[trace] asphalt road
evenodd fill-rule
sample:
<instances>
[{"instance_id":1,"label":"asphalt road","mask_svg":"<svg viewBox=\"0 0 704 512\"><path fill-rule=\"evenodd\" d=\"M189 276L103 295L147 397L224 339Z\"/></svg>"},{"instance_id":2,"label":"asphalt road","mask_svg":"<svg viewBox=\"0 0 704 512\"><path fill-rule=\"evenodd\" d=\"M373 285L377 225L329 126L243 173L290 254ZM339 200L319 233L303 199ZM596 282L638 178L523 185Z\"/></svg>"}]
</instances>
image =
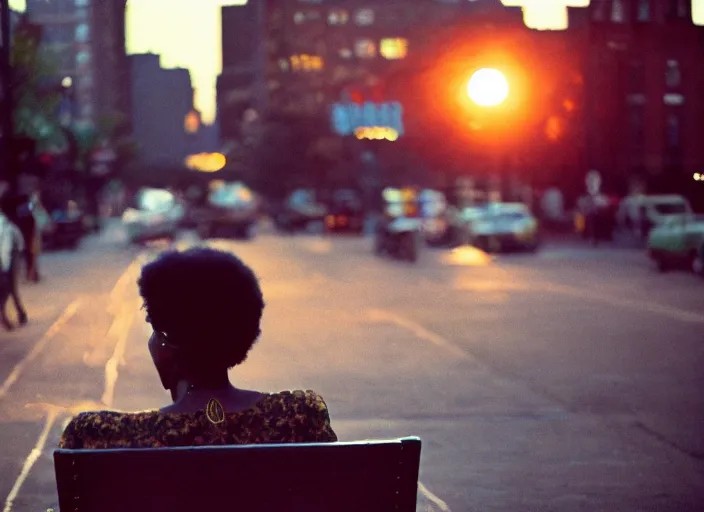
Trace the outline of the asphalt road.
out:
<instances>
[{"instance_id":1,"label":"asphalt road","mask_svg":"<svg viewBox=\"0 0 704 512\"><path fill-rule=\"evenodd\" d=\"M260 390L315 389L328 401L334 427L342 440L418 435L424 440L420 498L426 510L479 511L696 511L704 506L704 282L684 273L656 274L640 252L565 244L549 246L537 255L508 255L492 259L474 250L427 251L416 266L374 258L368 240L352 238L280 237L265 234L250 242L217 241L212 244L235 252L252 265L261 278L267 303L262 337L244 366L232 372L235 384ZM158 407L168 401L148 358L146 343L149 334L134 285L141 264L161 249L129 250L115 229L76 252L47 256L43 262L47 281L24 289L33 322L26 330L0 336L0 500L5 499L5 511L42 511L56 504L51 452L72 412L107 407L130 411Z\"/></svg>"}]
</instances>

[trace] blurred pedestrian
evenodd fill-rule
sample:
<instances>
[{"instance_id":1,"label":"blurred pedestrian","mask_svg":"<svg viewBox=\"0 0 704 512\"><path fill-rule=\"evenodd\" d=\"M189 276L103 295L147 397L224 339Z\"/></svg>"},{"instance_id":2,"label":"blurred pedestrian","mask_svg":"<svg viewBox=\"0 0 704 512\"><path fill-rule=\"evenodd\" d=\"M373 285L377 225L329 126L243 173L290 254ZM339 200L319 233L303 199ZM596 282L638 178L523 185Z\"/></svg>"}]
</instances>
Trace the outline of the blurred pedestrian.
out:
<instances>
[{"instance_id":1,"label":"blurred pedestrian","mask_svg":"<svg viewBox=\"0 0 704 512\"><path fill-rule=\"evenodd\" d=\"M6 330L10 330L14 327L7 316L6 306L8 301L12 297L17 313L19 324L23 326L27 323L27 314L19 295L18 276L20 254L24 251L24 242L22 234L18 227L12 223L6 214L11 208L9 204L3 203L0 213L0 322Z\"/></svg>"}]
</instances>

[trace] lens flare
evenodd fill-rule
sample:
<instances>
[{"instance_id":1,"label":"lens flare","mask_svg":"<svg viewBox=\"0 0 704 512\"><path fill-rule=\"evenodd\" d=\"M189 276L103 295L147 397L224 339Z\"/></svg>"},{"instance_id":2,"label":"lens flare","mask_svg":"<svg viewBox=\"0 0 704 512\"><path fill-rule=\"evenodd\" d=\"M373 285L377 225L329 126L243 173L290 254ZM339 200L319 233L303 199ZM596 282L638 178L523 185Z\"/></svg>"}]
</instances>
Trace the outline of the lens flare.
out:
<instances>
[{"instance_id":1,"label":"lens flare","mask_svg":"<svg viewBox=\"0 0 704 512\"><path fill-rule=\"evenodd\" d=\"M504 102L508 96L509 92L509 85L508 81L502 72L496 69L490 68L483 68L476 71L472 76L467 86L467 93L470 99L479 106L491 107L496 106Z\"/></svg>"}]
</instances>

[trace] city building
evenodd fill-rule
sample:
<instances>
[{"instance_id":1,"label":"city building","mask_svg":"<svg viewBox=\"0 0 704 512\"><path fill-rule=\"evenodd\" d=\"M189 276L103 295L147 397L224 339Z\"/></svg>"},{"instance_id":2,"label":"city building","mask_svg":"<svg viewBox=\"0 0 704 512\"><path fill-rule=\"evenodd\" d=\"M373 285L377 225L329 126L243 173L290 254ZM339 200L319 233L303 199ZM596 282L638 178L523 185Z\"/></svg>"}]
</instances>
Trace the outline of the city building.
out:
<instances>
[{"instance_id":1,"label":"city building","mask_svg":"<svg viewBox=\"0 0 704 512\"><path fill-rule=\"evenodd\" d=\"M581 55L585 92L585 143L588 168L597 170L603 175L606 186L619 193L627 193L635 187L652 192L674 192L687 194L704 208L704 183L693 178L704 173L704 94L704 27L693 25L690 0L592 0L589 9L571 9L569 34L575 45L575 53Z\"/></svg>"},{"instance_id":2,"label":"city building","mask_svg":"<svg viewBox=\"0 0 704 512\"><path fill-rule=\"evenodd\" d=\"M128 56L131 63L131 112L133 138L139 143L138 161L142 164L168 167L183 166L185 160L188 155L198 153L198 133L200 126L200 115L194 110L193 101L194 94L189 71L185 69L163 69L160 64L160 56L155 54L139 54Z\"/></svg>"},{"instance_id":3,"label":"city building","mask_svg":"<svg viewBox=\"0 0 704 512\"><path fill-rule=\"evenodd\" d=\"M126 8L127 0L102 0L94 2L92 9L92 27L94 27L94 36L91 41L95 59L93 68L94 76L94 87L95 109L98 121L103 115L109 117L111 123L117 122L117 136L126 136L130 134L131 126L130 114L131 110L130 101L130 65L126 50L125 34L126 20Z\"/></svg>"},{"instance_id":4,"label":"city building","mask_svg":"<svg viewBox=\"0 0 704 512\"><path fill-rule=\"evenodd\" d=\"M43 27L43 45L55 56L58 66L56 84L71 84L73 102L72 108L73 120L77 126L94 127L102 116L121 115L126 122L122 131L127 132L129 124L126 118L129 111L129 69L125 46L125 12L126 0L51 0L27 0L26 11L31 21Z\"/></svg>"},{"instance_id":5,"label":"city building","mask_svg":"<svg viewBox=\"0 0 704 512\"><path fill-rule=\"evenodd\" d=\"M250 2L243 5L225 6L221 7L222 29L222 72L217 81L217 112L222 140L231 142L239 140L241 136L240 129L245 111L250 108L260 111L264 110L266 101L266 92L264 86L263 63L264 52L263 45L263 28L264 2Z\"/></svg>"}]
</instances>

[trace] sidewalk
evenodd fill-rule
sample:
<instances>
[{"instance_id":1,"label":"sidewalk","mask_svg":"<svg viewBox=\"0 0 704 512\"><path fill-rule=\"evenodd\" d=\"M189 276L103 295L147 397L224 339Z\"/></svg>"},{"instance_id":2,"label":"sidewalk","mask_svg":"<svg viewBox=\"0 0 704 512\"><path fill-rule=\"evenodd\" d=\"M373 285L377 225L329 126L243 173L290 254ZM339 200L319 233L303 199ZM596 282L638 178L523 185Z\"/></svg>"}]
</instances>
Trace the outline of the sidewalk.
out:
<instances>
[{"instance_id":1,"label":"sidewalk","mask_svg":"<svg viewBox=\"0 0 704 512\"><path fill-rule=\"evenodd\" d=\"M134 251L128 247L120 219L107 219L102 232L87 236L76 251L54 251L43 253L39 259L39 269L42 280L38 283L27 282L22 274L20 278L20 294L29 315L29 326L25 329L19 329L12 333L0 332L0 336L11 335L32 331L32 335L36 335L35 330L45 332L70 304L78 298L102 292L111 288L119 276L134 258ZM8 311L11 318L15 322L14 305L8 303Z\"/></svg>"}]
</instances>

